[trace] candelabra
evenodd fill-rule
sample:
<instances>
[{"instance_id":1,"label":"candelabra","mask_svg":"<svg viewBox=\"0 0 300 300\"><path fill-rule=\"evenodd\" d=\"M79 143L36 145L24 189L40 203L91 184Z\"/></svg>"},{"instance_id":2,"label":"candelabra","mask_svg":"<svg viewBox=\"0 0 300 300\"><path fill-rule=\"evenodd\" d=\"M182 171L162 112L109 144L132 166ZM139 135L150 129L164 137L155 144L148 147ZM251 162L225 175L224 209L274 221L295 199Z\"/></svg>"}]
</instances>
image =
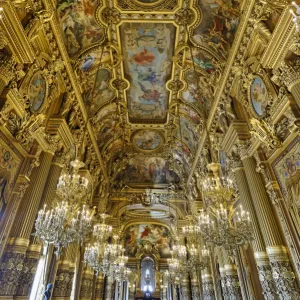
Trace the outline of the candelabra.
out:
<instances>
[{"instance_id":1,"label":"candelabra","mask_svg":"<svg viewBox=\"0 0 300 300\"><path fill-rule=\"evenodd\" d=\"M76 205L80 203L86 203L90 195L89 186L89 182L87 178L82 176L78 174L80 168L82 168L85 164L77 159L70 163L73 169L72 174L64 174L60 176L57 186L56 192L59 198L67 202L71 205Z\"/></svg>"},{"instance_id":2,"label":"candelabra","mask_svg":"<svg viewBox=\"0 0 300 300\"><path fill-rule=\"evenodd\" d=\"M298 32L300 31L299 29L300 29L299 25L300 21L300 6L298 5L294 2L290 3L296 8L296 12L295 12L291 9L290 11L292 15L292 20L295 25L296 29L297 33Z\"/></svg>"}]
</instances>

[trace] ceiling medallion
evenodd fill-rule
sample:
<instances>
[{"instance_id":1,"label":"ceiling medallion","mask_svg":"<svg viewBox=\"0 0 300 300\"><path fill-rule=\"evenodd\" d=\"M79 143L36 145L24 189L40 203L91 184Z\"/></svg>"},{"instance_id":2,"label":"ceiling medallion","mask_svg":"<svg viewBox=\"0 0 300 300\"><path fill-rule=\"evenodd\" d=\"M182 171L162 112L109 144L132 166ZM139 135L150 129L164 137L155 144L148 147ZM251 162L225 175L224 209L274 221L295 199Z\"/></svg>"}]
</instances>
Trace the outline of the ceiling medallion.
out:
<instances>
[{"instance_id":1,"label":"ceiling medallion","mask_svg":"<svg viewBox=\"0 0 300 300\"><path fill-rule=\"evenodd\" d=\"M163 135L158 131L156 130L150 130L146 129L148 130L140 130L134 133L132 137L132 142L133 144L138 150L148 152L152 152L157 150L163 145L164 141Z\"/></svg>"}]
</instances>

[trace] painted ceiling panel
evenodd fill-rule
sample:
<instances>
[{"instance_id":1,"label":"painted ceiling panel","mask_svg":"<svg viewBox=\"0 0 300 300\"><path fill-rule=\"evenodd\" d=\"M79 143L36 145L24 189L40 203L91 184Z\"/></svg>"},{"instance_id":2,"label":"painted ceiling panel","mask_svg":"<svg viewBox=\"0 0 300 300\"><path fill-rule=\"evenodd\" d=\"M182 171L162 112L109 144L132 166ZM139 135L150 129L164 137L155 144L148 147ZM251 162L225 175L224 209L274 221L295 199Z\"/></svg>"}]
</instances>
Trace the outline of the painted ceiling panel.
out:
<instances>
[{"instance_id":1,"label":"painted ceiling panel","mask_svg":"<svg viewBox=\"0 0 300 300\"><path fill-rule=\"evenodd\" d=\"M239 5L238 1L232 0L199 0L198 4L202 11L202 19L200 25L195 28L193 32L193 37L195 42L206 45L216 53L225 59L227 57L235 35L239 22Z\"/></svg>"},{"instance_id":2,"label":"painted ceiling panel","mask_svg":"<svg viewBox=\"0 0 300 300\"><path fill-rule=\"evenodd\" d=\"M169 93L165 86L167 79L170 78L172 69L172 56L174 52L175 32L175 26L171 24L159 23L126 23L121 26L121 32L122 48L124 59L124 68L125 76L130 82L130 87L127 93L127 98L129 114L129 120L136 123L139 123L144 121L156 123L162 123L166 120L169 100Z\"/></svg>"},{"instance_id":3,"label":"painted ceiling panel","mask_svg":"<svg viewBox=\"0 0 300 300\"><path fill-rule=\"evenodd\" d=\"M57 12L60 20L60 25L63 35L65 45L68 53L70 57L73 57L80 53L84 50L96 43L102 41L104 37L105 29L97 24L94 13L96 9L99 4L99 0L73 1L66 0L62 0L58 2L57 8Z\"/></svg>"}]
</instances>

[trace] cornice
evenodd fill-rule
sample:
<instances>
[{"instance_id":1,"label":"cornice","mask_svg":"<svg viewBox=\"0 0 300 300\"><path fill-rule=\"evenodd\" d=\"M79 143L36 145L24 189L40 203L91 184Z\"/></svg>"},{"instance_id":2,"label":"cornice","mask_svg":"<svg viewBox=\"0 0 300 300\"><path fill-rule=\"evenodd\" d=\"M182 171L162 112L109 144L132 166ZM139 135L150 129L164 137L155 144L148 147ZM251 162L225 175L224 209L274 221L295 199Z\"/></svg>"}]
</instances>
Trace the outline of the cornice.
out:
<instances>
[{"instance_id":1,"label":"cornice","mask_svg":"<svg viewBox=\"0 0 300 300\"><path fill-rule=\"evenodd\" d=\"M46 130L47 133L53 135L59 135L63 143L66 148L67 149L71 148L74 144L74 138L64 118L59 116L54 116L49 119Z\"/></svg>"}]
</instances>

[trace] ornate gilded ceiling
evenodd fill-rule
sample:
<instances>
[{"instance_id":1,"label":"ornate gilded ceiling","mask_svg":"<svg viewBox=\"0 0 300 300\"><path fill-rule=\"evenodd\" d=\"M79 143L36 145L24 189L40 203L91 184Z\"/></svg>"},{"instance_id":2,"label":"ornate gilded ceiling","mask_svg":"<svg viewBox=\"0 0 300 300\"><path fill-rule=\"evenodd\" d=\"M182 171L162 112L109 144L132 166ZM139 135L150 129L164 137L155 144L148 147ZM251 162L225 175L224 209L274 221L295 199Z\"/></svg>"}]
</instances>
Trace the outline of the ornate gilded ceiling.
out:
<instances>
[{"instance_id":1,"label":"ornate gilded ceiling","mask_svg":"<svg viewBox=\"0 0 300 300\"><path fill-rule=\"evenodd\" d=\"M234 0L169 1L153 0L132 0L110 1L88 0L77 1L63 0L57 3L57 13L62 39L78 80L85 107L92 124L95 138L108 175L116 186L133 185L180 184L180 180L188 177L205 127L205 123L214 99L214 94L239 24L239 2Z\"/></svg>"}]
</instances>

